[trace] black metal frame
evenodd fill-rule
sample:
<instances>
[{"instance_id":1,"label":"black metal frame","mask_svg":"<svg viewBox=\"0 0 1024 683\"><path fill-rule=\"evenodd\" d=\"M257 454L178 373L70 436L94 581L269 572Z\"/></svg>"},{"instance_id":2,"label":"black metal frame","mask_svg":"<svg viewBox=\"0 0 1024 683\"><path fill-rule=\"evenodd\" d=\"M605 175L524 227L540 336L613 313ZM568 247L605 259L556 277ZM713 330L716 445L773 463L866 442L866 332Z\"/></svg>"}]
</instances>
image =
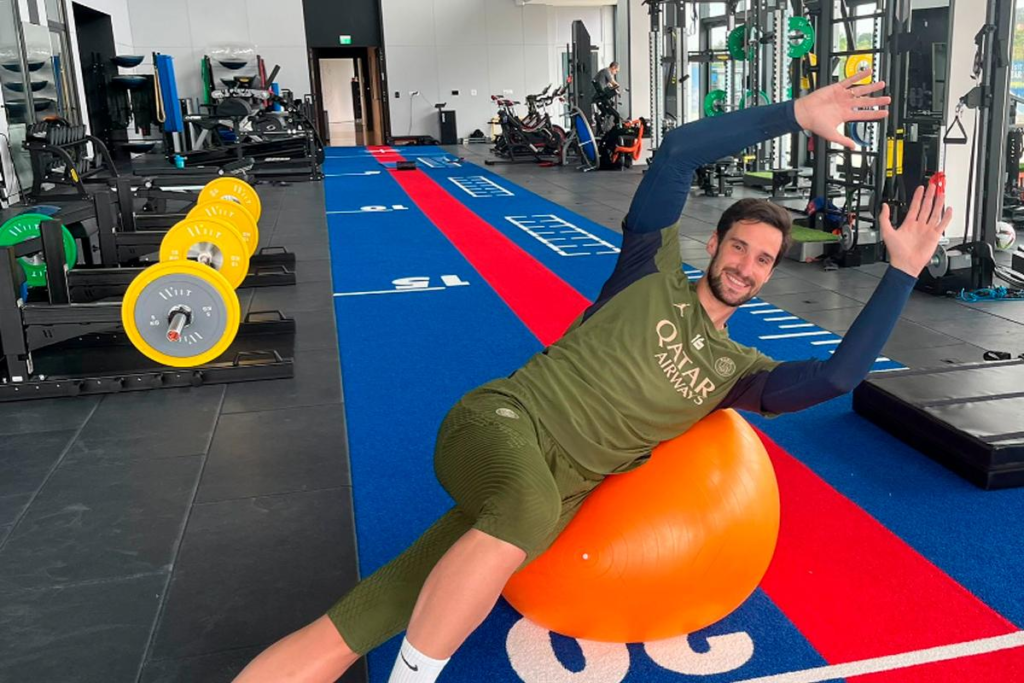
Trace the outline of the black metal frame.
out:
<instances>
[{"instance_id":1,"label":"black metal frame","mask_svg":"<svg viewBox=\"0 0 1024 683\"><path fill-rule=\"evenodd\" d=\"M839 266L856 266L873 262L882 257L882 241L861 245L859 238L861 229L879 230L876 218L884 201L896 208L895 216L906 200L902 188L902 169L895 158L887 165L887 149L890 138L900 155L905 132L905 115L906 99L902 94L906 76L907 54L911 43L906 39L909 28L911 5L908 0L840 0L843 16L836 18L832 0L824 0L821 4L817 24L818 88L830 84L821 77L830 73L834 58L869 53L876 59L876 71L887 84L887 91L895 94L888 118L877 123L878 151L841 149L832 149L830 141L815 135L814 170L812 181L812 197L824 197L827 202L832 196L842 196L847 201L843 211L855 215L849 244L832 258ZM833 48L836 26L864 20L881 20L880 34L885 37L881 45L871 50L854 48L840 51ZM865 4L880 4L885 9L864 15L851 15L844 10ZM813 228L830 231L826 225L827 211L820 211L813 216ZM830 174L831 158L841 156L842 177ZM856 156L862 160L858 171L852 162Z\"/></svg>"},{"instance_id":2,"label":"black metal frame","mask_svg":"<svg viewBox=\"0 0 1024 683\"><path fill-rule=\"evenodd\" d=\"M140 272L143 259L158 252L167 229L186 217L188 209L194 204L196 196L159 187L162 182L185 183L204 178L197 186L209 179L206 175L193 177L183 174L172 179L151 179L135 176L123 176L102 181L110 184L113 194L108 189L86 193L85 204L77 195L58 197L58 206L62 200L76 207L70 216L55 215L73 226L94 217L97 231L91 235L85 231L72 228L72 233L84 243L81 252L86 268L77 269L70 274L72 286L83 292L91 290L109 291L112 284L131 280ZM254 287L295 285L296 255L283 247L264 247L250 257L250 272L240 287ZM182 213L135 214L133 202L137 197L162 206L168 201L186 202ZM98 242L99 264L93 263L92 238ZM123 289L101 296L115 296L123 293ZM48 201L53 201L53 197L44 197Z\"/></svg>"}]
</instances>

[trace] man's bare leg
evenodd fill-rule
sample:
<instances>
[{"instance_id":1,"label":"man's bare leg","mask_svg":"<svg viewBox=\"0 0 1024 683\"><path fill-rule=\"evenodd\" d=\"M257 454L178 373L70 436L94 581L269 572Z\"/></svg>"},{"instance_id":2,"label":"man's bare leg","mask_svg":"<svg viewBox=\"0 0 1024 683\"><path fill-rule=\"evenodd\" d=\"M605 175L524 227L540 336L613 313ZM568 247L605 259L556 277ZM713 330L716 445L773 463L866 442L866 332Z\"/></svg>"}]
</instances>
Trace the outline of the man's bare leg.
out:
<instances>
[{"instance_id":1,"label":"man's bare leg","mask_svg":"<svg viewBox=\"0 0 1024 683\"><path fill-rule=\"evenodd\" d=\"M507 581L526 558L526 553L518 547L472 528L448 550L431 572L421 590L412 614L406 637L391 676L390 683L432 683L457 649L490 613Z\"/></svg>"},{"instance_id":2,"label":"man's bare leg","mask_svg":"<svg viewBox=\"0 0 1024 683\"><path fill-rule=\"evenodd\" d=\"M322 616L307 626L283 638L265 650L246 666L236 679L234 683L329 683L341 676L360 656L350 649L327 616Z\"/></svg>"}]
</instances>

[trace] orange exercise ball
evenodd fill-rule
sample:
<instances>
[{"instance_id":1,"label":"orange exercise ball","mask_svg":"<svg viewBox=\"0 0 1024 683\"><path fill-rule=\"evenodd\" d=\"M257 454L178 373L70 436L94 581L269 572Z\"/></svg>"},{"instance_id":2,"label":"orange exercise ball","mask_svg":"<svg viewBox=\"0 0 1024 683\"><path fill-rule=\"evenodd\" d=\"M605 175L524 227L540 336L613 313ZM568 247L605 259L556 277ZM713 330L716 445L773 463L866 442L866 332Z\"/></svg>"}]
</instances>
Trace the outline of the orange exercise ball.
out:
<instances>
[{"instance_id":1,"label":"orange exercise ball","mask_svg":"<svg viewBox=\"0 0 1024 683\"><path fill-rule=\"evenodd\" d=\"M749 597L765 574L774 552L779 531L779 493L771 460L754 429L733 410L719 410L706 417L686 433L655 448L648 463L628 473L607 477L590 495L550 548L511 578L502 593L512 606L531 621L556 633L587 640L628 643L654 641L694 632L726 617Z\"/></svg>"}]
</instances>

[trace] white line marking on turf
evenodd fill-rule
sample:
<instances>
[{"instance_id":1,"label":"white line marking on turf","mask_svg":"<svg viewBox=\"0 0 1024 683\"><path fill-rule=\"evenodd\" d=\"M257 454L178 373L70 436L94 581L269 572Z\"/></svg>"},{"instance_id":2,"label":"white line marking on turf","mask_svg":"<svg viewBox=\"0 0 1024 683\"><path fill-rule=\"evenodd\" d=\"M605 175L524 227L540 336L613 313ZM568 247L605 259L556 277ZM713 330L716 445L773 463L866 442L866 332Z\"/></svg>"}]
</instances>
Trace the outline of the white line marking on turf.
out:
<instances>
[{"instance_id":1,"label":"white line marking on turf","mask_svg":"<svg viewBox=\"0 0 1024 683\"><path fill-rule=\"evenodd\" d=\"M795 324L779 325L779 329L786 329L805 328L814 327L815 325L811 323L798 323L800 324Z\"/></svg>"},{"instance_id":2,"label":"white line marking on turf","mask_svg":"<svg viewBox=\"0 0 1024 683\"><path fill-rule=\"evenodd\" d=\"M344 173L324 174L324 177L329 178L333 177L354 176L368 176L377 175L382 172L377 170L371 170L373 171L354 172L348 173Z\"/></svg>"},{"instance_id":3,"label":"white line marking on turf","mask_svg":"<svg viewBox=\"0 0 1024 683\"><path fill-rule=\"evenodd\" d=\"M440 291L448 288L446 287L411 287L407 289L393 290L383 290L371 291L335 293L333 295L334 297L353 296L386 294L403 293L433 291Z\"/></svg>"},{"instance_id":4,"label":"white line marking on turf","mask_svg":"<svg viewBox=\"0 0 1024 683\"><path fill-rule=\"evenodd\" d=\"M462 177L449 177L448 179L455 184L472 197L477 198L505 196L514 196L514 193L504 188L493 181L483 176L466 176Z\"/></svg>"},{"instance_id":5,"label":"white line marking on turf","mask_svg":"<svg viewBox=\"0 0 1024 683\"><path fill-rule=\"evenodd\" d=\"M937 662L995 652L1024 646L1024 630L1005 635L891 655L842 664L821 667L743 680L738 683L817 683L888 671Z\"/></svg>"},{"instance_id":6,"label":"white line marking on turf","mask_svg":"<svg viewBox=\"0 0 1024 683\"><path fill-rule=\"evenodd\" d=\"M826 335L832 333L828 331L822 330L823 331L803 332L772 335L763 335L758 337L759 339L764 340L781 339L803 337Z\"/></svg>"},{"instance_id":7,"label":"white line marking on turf","mask_svg":"<svg viewBox=\"0 0 1024 683\"><path fill-rule=\"evenodd\" d=\"M764 321L776 322L779 321L800 320L797 316L793 316L785 316L769 318L764 318Z\"/></svg>"},{"instance_id":8,"label":"white line marking on turf","mask_svg":"<svg viewBox=\"0 0 1024 683\"><path fill-rule=\"evenodd\" d=\"M619 249L614 245L571 223L552 214L523 216L506 216L505 219L562 256L578 256L598 254L618 253ZM587 248L601 248L601 251L592 251ZM555 242L570 242L556 246ZM544 237L548 235L557 235L557 237Z\"/></svg>"},{"instance_id":9,"label":"white line marking on turf","mask_svg":"<svg viewBox=\"0 0 1024 683\"><path fill-rule=\"evenodd\" d=\"M887 368L883 369L873 370L872 373L881 373L901 371L911 369L908 367L896 367L894 368Z\"/></svg>"},{"instance_id":10,"label":"white line marking on turf","mask_svg":"<svg viewBox=\"0 0 1024 683\"><path fill-rule=\"evenodd\" d=\"M828 340L812 341L811 343L816 346L823 345L835 345L841 343L842 339L835 339L833 340Z\"/></svg>"},{"instance_id":11,"label":"white line marking on turf","mask_svg":"<svg viewBox=\"0 0 1024 683\"><path fill-rule=\"evenodd\" d=\"M751 315L761 315L779 313L787 313L781 309L775 308L771 308L767 309L752 311L750 311Z\"/></svg>"},{"instance_id":12,"label":"white line marking on turf","mask_svg":"<svg viewBox=\"0 0 1024 683\"><path fill-rule=\"evenodd\" d=\"M752 303L741 304L740 308L752 308L759 307L770 306L770 304L766 302L756 302Z\"/></svg>"}]
</instances>

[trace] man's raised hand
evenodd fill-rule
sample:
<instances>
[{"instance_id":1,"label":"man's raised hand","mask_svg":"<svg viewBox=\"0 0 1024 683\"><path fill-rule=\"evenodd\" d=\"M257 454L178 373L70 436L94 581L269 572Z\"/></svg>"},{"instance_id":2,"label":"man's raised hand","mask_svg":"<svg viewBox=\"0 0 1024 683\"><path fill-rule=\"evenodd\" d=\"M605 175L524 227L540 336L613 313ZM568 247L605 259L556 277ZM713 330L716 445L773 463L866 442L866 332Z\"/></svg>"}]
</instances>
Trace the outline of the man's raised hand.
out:
<instances>
[{"instance_id":1,"label":"man's raised hand","mask_svg":"<svg viewBox=\"0 0 1024 683\"><path fill-rule=\"evenodd\" d=\"M889 96L871 96L885 88L885 83L881 81L861 86L855 84L870 75L870 71L861 71L846 80L821 88L795 101L795 112L797 120L801 127L826 139L854 149L855 143L838 129L847 122L882 120L888 116L887 106L892 101Z\"/></svg>"},{"instance_id":2,"label":"man's raised hand","mask_svg":"<svg viewBox=\"0 0 1024 683\"><path fill-rule=\"evenodd\" d=\"M930 183L926 191L924 187L918 187L909 206L907 214L898 230L893 227L890 220L890 213L888 205L884 205L879 216L882 236L888 251L890 265L917 278L927 265L934 253L942 235L952 220L952 208L943 209L944 195L938 192L934 183Z\"/></svg>"}]
</instances>

